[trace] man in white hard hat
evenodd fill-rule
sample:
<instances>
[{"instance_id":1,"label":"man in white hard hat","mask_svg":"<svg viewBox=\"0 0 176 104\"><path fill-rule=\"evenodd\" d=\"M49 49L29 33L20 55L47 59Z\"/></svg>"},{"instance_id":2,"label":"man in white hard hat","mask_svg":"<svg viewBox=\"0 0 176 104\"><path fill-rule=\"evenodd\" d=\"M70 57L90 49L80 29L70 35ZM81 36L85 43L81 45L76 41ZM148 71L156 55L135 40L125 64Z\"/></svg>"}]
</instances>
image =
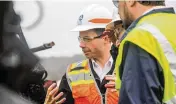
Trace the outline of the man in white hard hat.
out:
<instances>
[{"instance_id":1,"label":"man in white hard hat","mask_svg":"<svg viewBox=\"0 0 176 104\"><path fill-rule=\"evenodd\" d=\"M59 90L64 92L65 94L66 99L67 99L65 103L68 104L116 104L118 101L118 91L112 92L110 88L106 89L104 85L109 82L108 81L104 79L105 75L110 75L113 73L114 69L114 63L112 58L110 54L111 44L111 42L108 36L108 35L103 33L107 24L112 20L112 16L110 12L104 7L100 5L94 4L93 4L84 9L81 13L78 19L77 26L71 31L78 31L79 35L78 39L80 43L80 46L83 52L87 59L82 61L73 63L69 65L65 75L63 77L60 84Z\"/></svg>"}]
</instances>

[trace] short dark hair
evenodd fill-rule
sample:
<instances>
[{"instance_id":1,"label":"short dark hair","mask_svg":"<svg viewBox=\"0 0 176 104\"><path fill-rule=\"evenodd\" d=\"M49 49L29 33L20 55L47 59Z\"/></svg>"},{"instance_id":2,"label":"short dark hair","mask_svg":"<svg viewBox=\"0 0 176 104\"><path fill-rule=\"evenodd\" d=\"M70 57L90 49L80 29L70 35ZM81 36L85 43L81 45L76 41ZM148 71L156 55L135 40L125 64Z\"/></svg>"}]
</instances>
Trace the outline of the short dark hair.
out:
<instances>
[{"instance_id":1,"label":"short dark hair","mask_svg":"<svg viewBox=\"0 0 176 104\"><path fill-rule=\"evenodd\" d=\"M143 5L146 6L165 6L165 0L155 0L157 1L149 0L139 0L138 2Z\"/></svg>"},{"instance_id":2,"label":"short dark hair","mask_svg":"<svg viewBox=\"0 0 176 104\"><path fill-rule=\"evenodd\" d=\"M105 28L96 28L92 29L98 36L101 35L102 35L102 34L105 30Z\"/></svg>"}]
</instances>

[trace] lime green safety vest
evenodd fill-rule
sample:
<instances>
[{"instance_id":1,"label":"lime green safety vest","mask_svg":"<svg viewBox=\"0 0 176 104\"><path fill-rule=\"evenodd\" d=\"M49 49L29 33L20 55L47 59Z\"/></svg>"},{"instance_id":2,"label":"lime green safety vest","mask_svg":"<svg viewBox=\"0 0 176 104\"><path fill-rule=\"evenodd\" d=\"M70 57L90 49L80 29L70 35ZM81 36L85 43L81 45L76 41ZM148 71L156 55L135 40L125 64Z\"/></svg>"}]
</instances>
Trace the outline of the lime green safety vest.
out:
<instances>
[{"instance_id":1,"label":"lime green safety vest","mask_svg":"<svg viewBox=\"0 0 176 104\"><path fill-rule=\"evenodd\" d=\"M125 43L128 42L132 43L143 49L154 57L155 57L161 66L163 70L164 78L164 92L163 103L170 104L176 104L176 88L174 80L176 68L176 16L175 14L163 13L154 13L156 14L151 14L142 18L137 24L135 28L129 32L127 36L123 39L119 47L119 54L116 61L116 73L117 77L116 82L116 88L120 90L121 82L121 81L119 77L119 73L120 65L122 61L123 52L123 48ZM167 19L167 22L163 21Z\"/></svg>"}]
</instances>

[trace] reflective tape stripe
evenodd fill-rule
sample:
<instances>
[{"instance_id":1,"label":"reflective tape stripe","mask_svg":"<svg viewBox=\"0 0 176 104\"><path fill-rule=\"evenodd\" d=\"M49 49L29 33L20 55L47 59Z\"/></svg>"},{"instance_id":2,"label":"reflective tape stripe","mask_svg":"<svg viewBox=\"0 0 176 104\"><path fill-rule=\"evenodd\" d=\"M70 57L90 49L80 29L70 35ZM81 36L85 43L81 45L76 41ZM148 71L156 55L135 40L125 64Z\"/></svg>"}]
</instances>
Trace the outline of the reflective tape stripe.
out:
<instances>
[{"instance_id":1,"label":"reflective tape stripe","mask_svg":"<svg viewBox=\"0 0 176 104\"><path fill-rule=\"evenodd\" d=\"M87 82L85 83L92 83L93 77L91 75L89 70L87 70L88 62L88 60L83 60L83 61L76 63L71 64L67 69L66 75L67 79L67 81L71 90L72 90L72 85L76 85L81 83L82 81L83 83L83 80ZM73 69L77 67L85 67L85 68L77 70L70 71Z\"/></svg>"},{"instance_id":2,"label":"reflective tape stripe","mask_svg":"<svg viewBox=\"0 0 176 104\"><path fill-rule=\"evenodd\" d=\"M176 96L174 96L171 100L164 102L167 104L176 104Z\"/></svg>"},{"instance_id":3,"label":"reflective tape stripe","mask_svg":"<svg viewBox=\"0 0 176 104\"><path fill-rule=\"evenodd\" d=\"M77 70L69 72L68 75L76 75L82 73L90 73L90 71L89 70L81 69L82 70Z\"/></svg>"},{"instance_id":4,"label":"reflective tape stripe","mask_svg":"<svg viewBox=\"0 0 176 104\"><path fill-rule=\"evenodd\" d=\"M94 83L94 80L92 79L90 80L86 80L86 81L84 80L80 80L73 82L70 83L71 86L81 85L85 84L89 84Z\"/></svg>"},{"instance_id":5,"label":"reflective tape stripe","mask_svg":"<svg viewBox=\"0 0 176 104\"><path fill-rule=\"evenodd\" d=\"M101 94L100 90L96 82L95 78L91 69L89 68L91 68L90 63L90 61L88 61L88 67L90 71L90 74L93 75L93 79L95 84L95 86L101 98L101 104L103 104L103 98Z\"/></svg>"},{"instance_id":6,"label":"reflective tape stripe","mask_svg":"<svg viewBox=\"0 0 176 104\"><path fill-rule=\"evenodd\" d=\"M109 23L113 20L112 19L100 18L96 18L89 20L89 22L94 23Z\"/></svg>"},{"instance_id":7,"label":"reflective tape stripe","mask_svg":"<svg viewBox=\"0 0 176 104\"><path fill-rule=\"evenodd\" d=\"M80 80L89 80L93 79L93 78L90 73L91 72L87 73L83 73L73 74L74 75L69 74L68 77L70 80L72 82Z\"/></svg>"},{"instance_id":8,"label":"reflective tape stripe","mask_svg":"<svg viewBox=\"0 0 176 104\"><path fill-rule=\"evenodd\" d=\"M149 32L156 38L164 52L165 55L170 65L170 68L172 73L174 77L175 82L176 84L176 54L172 47L170 43L167 39L160 31L161 30L159 30L154 26L150 24L142 24L144 25L140 25L138 28L145 30Z\"/></svg>"}]
</instances>

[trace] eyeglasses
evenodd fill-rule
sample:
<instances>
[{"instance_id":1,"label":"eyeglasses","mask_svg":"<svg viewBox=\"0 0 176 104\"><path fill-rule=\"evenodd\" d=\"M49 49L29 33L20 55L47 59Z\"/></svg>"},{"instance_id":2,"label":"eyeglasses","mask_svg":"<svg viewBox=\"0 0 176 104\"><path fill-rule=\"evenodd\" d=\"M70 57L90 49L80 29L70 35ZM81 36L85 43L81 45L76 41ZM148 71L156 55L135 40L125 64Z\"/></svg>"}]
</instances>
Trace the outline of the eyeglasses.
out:
<instances>
[{"instance_id":1,"label":"eyeglasses","mask_svg":"<svg viewBox=\"0 0 176 104\"><path fill-rule=\"evenodd\" d=\"M79 35L78 40L80 42L89 42L93 40L101 37L101 35L94 37L84 36L86 37L80 37Z\"/></svg>"},{"instance_id":2,"label":"eyeglasses","mask_svg":"<svg viewBox=\"0 0 176 104\"><path fill-rule=\"evenodd\" d=\"M103 36L108 35L109 35L109 32L111 31L104 31L101 35L94 37L86 36L84 37L80 37L79 35L78 40L80 42L89 42L95 39L100 38Z\"/></svg>"},{"instance_id":3,"label":"eyeglasses","mask_svg":"<svg viewBox=\"0 0 176 104\"><path fill-rule=\"evenodd\" d=\"M112 1L115 6L115 7L119 8L118 7L119 0L112 0Z\"/></svg>"}]
</instances>

